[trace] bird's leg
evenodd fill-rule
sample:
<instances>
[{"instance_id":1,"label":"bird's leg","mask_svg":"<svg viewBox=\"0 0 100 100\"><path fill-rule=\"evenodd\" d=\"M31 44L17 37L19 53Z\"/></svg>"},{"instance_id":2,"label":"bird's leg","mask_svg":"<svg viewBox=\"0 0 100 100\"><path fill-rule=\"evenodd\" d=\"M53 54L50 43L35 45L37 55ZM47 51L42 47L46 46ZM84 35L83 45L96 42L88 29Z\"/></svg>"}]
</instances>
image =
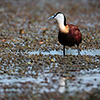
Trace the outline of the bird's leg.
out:
<instances>
[{"instance_id":1,"label":"bird's leg","mask_svg":"<svg viewBox=\"0 0 100 100\"><path fill-rule=\"evenodd\" d=\"M63 47L63 54L65 57L65 44Z\"/></svg>"},{"instance_id":2,"label":"bird's leg","mask_svg":"<svg viewBox=\"0 0 100 100\"><path fill-rule=\"evenodd\" d=\"M78 51L78 55L80 55L80 49L78 45L77 47Z\"/></svg>"}]
</instances>

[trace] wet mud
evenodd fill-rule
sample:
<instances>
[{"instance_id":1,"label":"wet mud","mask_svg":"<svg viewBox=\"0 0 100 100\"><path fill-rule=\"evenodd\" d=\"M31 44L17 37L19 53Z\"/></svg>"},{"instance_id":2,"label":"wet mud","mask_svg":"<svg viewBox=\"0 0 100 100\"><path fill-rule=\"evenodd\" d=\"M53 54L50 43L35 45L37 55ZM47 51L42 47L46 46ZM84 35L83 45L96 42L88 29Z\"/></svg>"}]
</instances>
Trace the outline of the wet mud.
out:
<instances>
[{"instance_id":1,"label":"wet mud","mask_svg":"<svg viewBox=\"0 0 100 100\"><path fill-rule=\"evenodd\" d=\"M100 74L100 1L98 0L93 1L89 0L82 0L84 1L76 0L48 0L50 1L42 0L1 0L0 3L0 100L40 100L100 100L100 78L99 80ZM81 56L77 56L77 46L69 47L66 46L66 56L64 57L62 51L63 47L58 41L58 26L56 21L54 20L47 21L47 18L59 11L63 12L67 18L67 22L76 25L80 30L82 34L82 42L80 45L81 52Z\"/></svg>"}]
</instances>

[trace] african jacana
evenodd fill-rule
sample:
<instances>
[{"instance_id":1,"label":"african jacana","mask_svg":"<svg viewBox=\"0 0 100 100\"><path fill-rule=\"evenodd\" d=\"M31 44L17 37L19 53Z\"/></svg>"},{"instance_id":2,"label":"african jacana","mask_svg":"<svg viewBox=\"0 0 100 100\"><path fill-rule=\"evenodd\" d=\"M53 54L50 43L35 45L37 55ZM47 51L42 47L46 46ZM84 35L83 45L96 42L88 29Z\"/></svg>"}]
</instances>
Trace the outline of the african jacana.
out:
<instances>
[{"instance_id":1,"label":"african jacana","mask_svg":"<svg viewBox=\"0 0 100 100\"><path fill-rule=\"evenodd\" d=\"M52 16L48 18L48 20L54 18L56 19L59 25L59 29L58 38L59 42L63 45L63 54L65 57L65 46L74 46L76 43L78 50L78 55L80 55L80 51L79 44L80 44L82 40L82 36L80 31L79 28L74 25L70 24L66 24L66 19L65 15L60 12L55 13L53 16Z\"/></svg>"}]
</instances>

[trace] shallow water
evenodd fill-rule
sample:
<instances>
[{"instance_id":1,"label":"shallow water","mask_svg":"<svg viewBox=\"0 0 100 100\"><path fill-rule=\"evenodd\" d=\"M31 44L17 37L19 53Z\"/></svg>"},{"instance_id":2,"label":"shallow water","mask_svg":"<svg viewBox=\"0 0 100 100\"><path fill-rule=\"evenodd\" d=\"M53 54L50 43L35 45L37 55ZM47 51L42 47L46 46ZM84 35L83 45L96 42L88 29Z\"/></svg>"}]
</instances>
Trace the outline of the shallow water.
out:
<instances>
[{"instance_id":1,"label":"shallow water","mask_svg":"<svg viewBox=\"0 0 100 100\"><path fill-rule=\"evenodd\" d=\"M61 81L60 85L62 85L62 86L59 90L61 93L65 91L67 89L68 92L72 92L75 91L73 92L78 91L91 91L93 89L100 88L100 69L92 69L94 70L85 71L81 71L78 73L77 74L74 81L73 82L65 78L62 78ZM67 88L64 87L67 86ZM78 74L81 73L80 75Z\"/></svg>"},{"instance_id":2,"label":"shallow water","mask_svg":"<svg viewBox=\"0 0 100 100\"><path fill-rule=\"evenodd\" d=\"M35 54L39 55L39 53L43 54L44 55L50 55L48 54L54 55L58 55L56 54L61 55L63 55L63 51L62 50L56 51L57 50L53 50L49 52L39 51L28 52L28 54L33 55L31 54ZM100 49L90 49L86 50L81 50L80 54L83 55L92 55L90 56L100 55ZM78 55L78 51L76 49L72 49L70 48L64 52L66 52L66 55Z\"/></svg>"},{"instance_id":3,"label":"shallow water","mask_svg":"<svg viewBox=\"0 0 100 100\"><path fill-rule=\"evenodd\" d=\"M3 85L12 85L16 84L19 88L20 87L22 86L20 85L28 82L29 83L39 84L41 87L39 91L40 93L49 92L56 92L57 90L61 93L65 92L67 89L67 92L72 93L76 91L76 92L83 91L83 90L86 91L90 91L94 88L100 88L99 85L100 87L100 69L95 69L87 71L88 70L82 71L82 70L78 72L77 71L75 72L70 72L76 75L74 78L74 80L72 79L68 79L60 76L60 72L59 74L58 72L59 75L55 75L54 73L50 73L49 70L49 68L48 68L44 70L44 73L39 73L38 77L36 78L29 76L31 77L23 77L19 78L14 76L10 76L5 74L6 75L1 75L0 78L0 84ZM5 91L14 91L21 92L21 90L19 89L7 89L1 88L0 91L2 93ZM30 84L28 86L37 88L36 87L35 85L33 86ZM54 80L57 82L52 81Z\"/></svg>"},{"instance_id":4,"label":"shallow water","mask_svg":"<svg viewBox=\"0 0 100 100\"><path fill-rule=\"evenodd\" d=\"M44 0L0 0L0 14L3 16L0 16L0 56L0 100L24 100L22 99L31 100L29 99L36 100L61 100L64 98L64 93L66 96L70 96L70 93L77 95L72 95L72 97L66 98L62 100L90 100L93 96L96 100L100 100L100 69L100 28L99 30L100 24L100 4L99 0L98 1L89 0L85 1L75 0L67 1L69 0L52 0L48 1ZM46 21L49 17L58 11L58 9L65 15L67 19L67 23L73 24L77 26L80 30L82 34L82 43L80 44L81 52L81 56L76 56L78 55L77 48L73 49L69 48L68 51L66 48L66 55L67 56L63 57L63 52L57 38L58 32L59 30L56 21L52 20ZM91 90L95 87L96 91Z\"/></svg>"}]
</instances>

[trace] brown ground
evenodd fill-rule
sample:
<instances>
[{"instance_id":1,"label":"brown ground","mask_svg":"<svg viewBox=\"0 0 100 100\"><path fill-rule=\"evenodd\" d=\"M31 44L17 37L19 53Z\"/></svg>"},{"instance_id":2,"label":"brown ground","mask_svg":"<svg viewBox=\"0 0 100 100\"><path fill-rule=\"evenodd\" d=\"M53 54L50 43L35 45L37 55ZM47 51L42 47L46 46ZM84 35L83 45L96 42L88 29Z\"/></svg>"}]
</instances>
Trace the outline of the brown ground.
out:
<instances>
[{"instance_id":1,"label":"brown ground","mask_svg":"<svg viewBox=\"0 0 100 100\"><path fill-rule=\"evenodd\" d=\"M65 14L67 19L67 22L76 25L81 30L82 34L83 40L80 46L81 50L94 49L100 49L100 1L98 0L61 0L48 0L50 1L44 0L0 0L0 81L0 100L57 100L100 100L100 82L97 86L97 88L91 88L91 91L87 91L83 90L71 93L67 90L67 85L65 85L65 92L61 93L58 91L60 86L59 85L59 79L64 78L69 81L74 82L77 78L79 74L82 75L81 70L100 69L100 55L93 56L89 55L83 55L79 57L72 55L67 55L64 57L60 55L44 55L40 53L39 55L35 54L30 55L26 52L32 51L30 52L39 51L49 52L53 50L57 50L58 51L62 49L62 47L58 41L57 37L58 31L58 26L55 20L47 21L47 18L59 11ZM24 77L26 79L28 78L37 80L37 84L35 81L27 81L22 82ZM44 79L38 85L38 77ZM47 91L41 92L45 86L49 90ZM91 86L91 82L84 84L88 87ZM53 88L55 84L58 88ZM72 47L72 49L76 49L76 47ZM14 79L18 80L15 83ZM77 88L77 84L81 84L80 82L76 84ZM67 50L70 47L66 47ZM43 71L47 69L47 72ZM11 83L8 83L10 79ZM46 84L46 86L42 84ZM99 70L98 74L100 73Z\"/></svg>"}]
</instances>

